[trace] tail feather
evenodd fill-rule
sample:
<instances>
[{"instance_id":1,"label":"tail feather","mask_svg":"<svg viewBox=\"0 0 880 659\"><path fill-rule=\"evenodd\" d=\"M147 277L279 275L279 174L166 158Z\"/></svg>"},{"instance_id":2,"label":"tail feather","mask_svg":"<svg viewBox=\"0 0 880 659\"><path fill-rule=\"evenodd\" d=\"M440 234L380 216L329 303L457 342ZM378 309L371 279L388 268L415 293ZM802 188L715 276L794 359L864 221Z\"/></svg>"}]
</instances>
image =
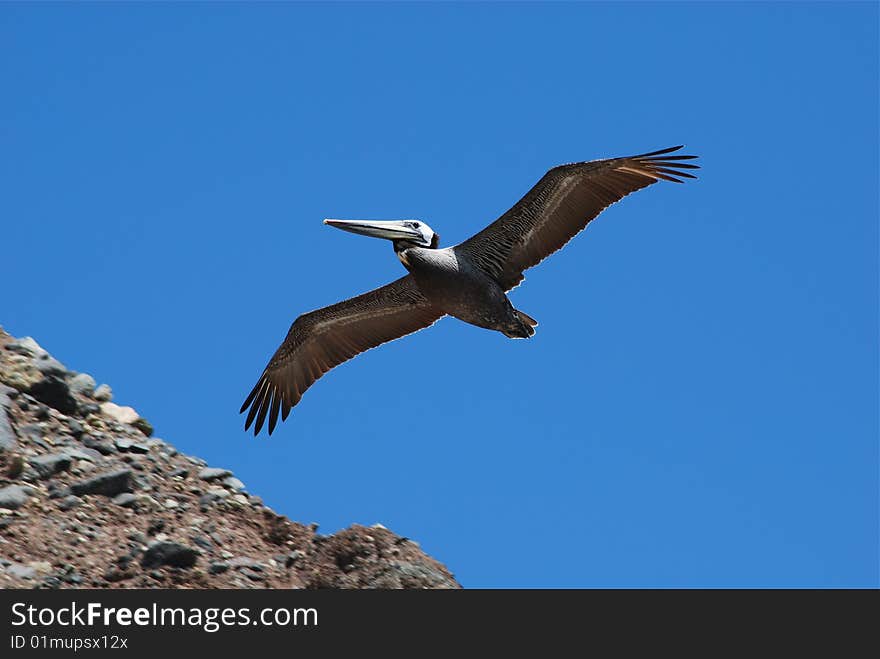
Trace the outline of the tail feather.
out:
<instances>
[{"instance_id":1,"label":"tail feather","mask_svg":"<svg viewBox=\"0 0 880 659\"><path fill-rule=\"evenodd\" d=\"M535 327L539 324L537 321L522 311L520 310L514 310L520 319L530 327Z\"/></svg>"},{"instance_id":2,"label":"tail feather","mask_svg":"<svg viewBox=\"0 0 880 659\"><path fill-rule=\"evenodd\" d=\"M510 325L500 330L510 338L529 338L535 334L534 328L539 323L523 312L518 310L514 310L516 316L512 321Z\"/></svg>"}]
</instances>

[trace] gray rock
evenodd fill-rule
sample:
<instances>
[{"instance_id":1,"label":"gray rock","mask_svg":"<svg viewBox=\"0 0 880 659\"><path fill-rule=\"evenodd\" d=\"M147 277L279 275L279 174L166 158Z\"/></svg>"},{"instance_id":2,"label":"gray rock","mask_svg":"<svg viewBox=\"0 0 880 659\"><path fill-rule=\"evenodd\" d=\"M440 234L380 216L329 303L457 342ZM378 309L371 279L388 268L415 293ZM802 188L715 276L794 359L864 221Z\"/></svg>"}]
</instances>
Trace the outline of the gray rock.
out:
<instances>
[{"instance_id":1,"label":"gray rock","mask_svg":"<svg viewBox=\"0 0 880 659\"><path fill-rule=\"evenodd\" d=\"M260 573L247 568L241 568L240 573L253 581L263 581L266 579L266 575Z\"/></svg>"},{"instance_id":2,"label":"gray rock","mask_svg":"<svg viewBox=\"0 0 880 659\"><path fill-rule=\"evenodd\" d=\"M92 414L100 414L100 405L96 403L83 403L78 406L78 414L83 417L87 417Z\"/></svg>"},{"instance_id":3,"label":"gray rock","mask_svg":"<svg viewBox=\"0 0 880 659\"><path fill-rule=\"evenodd\" d=\"M266 568L263 564L249 557L236 557L229 561L230 567L236 569L247 568L256 571L262 571Z\"/></svg>"},{"instance_id":4,"label":"gray rock","mask_svg":"<svg viewBox=\"0 0 880 659\"><path fill-rule=\"evenodd\" d=\"M66 496L60 501L58 505L61 510L66 511L71 509L81 504L81 500L76 496L71 494Z\"/></svg>"},{"instance_id":5,"label":"gray rock","mask_svg":"<svg viewBox=\"0 0 880 659\"><path fill-rule=\"evenodd\" d=\"M68 371L66 367L56 359L48 355L34 359L34 366L45 376L59 376L63 377L67 375Z\"/></svg>"},{"instance_id":6,"label":"gray rock","mask_svg":"<svg viewBox=\"0 0 880 659\"><path fill-rule=\"evenodd\" d=\"M51 575L43 579L41 587L45 589L56 589L60 588L61 584L61 579L55 575Z\"/></svg>"},{"instance_id":7,"label":"gray rock","mask_svg":"<svg viewBox=\"0 0 880 659\"><path fill-rule=\"evenodd\" d=\"M149 475L144 475L136 480L136 485L138 489L146 492L151 491L155 489L153 485L150 481Z\"/></svg>"},{"instance_id":8,"label":"gray rock","mask_svg":"<svg viewBox=\"0 0 880 659\"><path fill-rule=\"evenodd\" d=\"M71 432L74 437L79 438L84 432L84 427L82 423L78 420L74 418L69 417L66 421L67 425Z\"/></svg>"},{"instance_id":9,"label":"gray rock","mask_svg":"<svg viewBox=\"0 0 880 659\"><path fill-rule=\"evenodd\" d=\"M6 472L6 477L10 479L15 479L21 476L25 466L25 459L20 455L13 453L7 461Z\"/></svg>"},{"instance_id":10,"label":"gray rock","mask_svg":"<svg viewBox=\"0 0 880 659\"><path fill-rule=\"evenodd\" d=\"M41 357L49 355L33 338L28 336L11 342L6 345L6 349L12 352L32 357Z\"/></svg>"},{"instance_id":11,"label":"gray rock","mask_svg":"<svg viewBox=\"0 0 880 659\"><path fill-rule=\"evenodd\" d=\"M209 574L220 574L225 572L229 570L229 563L222 561L218 561L210 563L208 570Z\"/></svg>"},{"instance_id":12,"label":"gray rock","mask_svg":"<svg viewBox=\"0 0 880 659\"><path fill-rule=\"evenodd\" d=\"M239 492L245 490L245 485L242 481L235 477L230 477L223 479L223 485L228 488Z\"/></svg>"},{"instance_id":13,"label":"gray rock","mask_svg":"<svg viewBox=\"0 0 880 659\"><path fill-rule=\"evenodd\" d=\"M16 563L13 563L6 567L6 572L11 575L18 578L28 580L32 579L37 575L36 570L32 567Z\"/></svg>"},{"instance_id":14,"label":"gray rock","mask_svg":"<svg viewBox=\"0 0 880 659\"><path fill-rule=\"evenodd\" d=\"M90 397L94 394L96 385L94 378L90 375L85 373L80 373L69 379L69 386L72 391Z\"/></svg>"},{"instance_id":15,"label":"gray rock","mask_svg":"<svg viewBox=\"0 0 880 659\"><path fill-rule=\"evenodd\" d=\"M115 567L111 567L103 575L105 580L112 583L129 579L135 576L133 572L125 569Z\"/></svg>"},{"instance_id":16,"label":"gray rock","mask_svg":"<svg viewBox=\"0 0 880 659\"><path fill-rule=\"evenodd\" d=\"M150 447L143 443L136 442L128 438L119 438L114 441L115 445L119 451L141 454L149 453Z\"/></svg>"},{"instance_id":17,"label":"gray rock","mask_svg":"<svg viewBox=\"0 0 880 659\"><path fill-rule=\"evenodd\" d=\"M41 479L49 478L62 471L68 470L72 464L72 460L70 455L66 453L54 453L30 458L29 463L34 469Z\"/></svg>"},{"instance_id":18,"label":"gray rock","mask_svg":"<svg viewBox=\"0 0 880 659\"><path fill-rule=\"evenodd\" d=\"M368 588L387 589L444 588L455 588L456 584L445 575L432 567L421 563L403 562L396 561L391 563L369 583Z\"/></svg>"},{"instance_id":19,"label":"gray rock","mask_svg":"<svg viewBox=\"0 0 880 659\"><path fill-rule=\"evenodd\" d=\"M187 478L190 472L189 469L183 468L176 468L168 473L168 476L172 478L175 477Z\"/></svg>"},{"instance_id":20,"label":"gray rock","mask_svg":"<svg viewBox=\"0 0 880 659\"><path fill-rule=\"evenodd\" d=\"M17 427L18 435L21 439L32 442L40 442L44 432L44 426L38 423L29 423L25 424L22 424Z\"/></svg>"},{"instance_id":21,"label":"gray rock","mask_svg":"<svg viewBox=\"0 0 880 659\"><path fill-rule=\"evenodd\" d=\"M96 388L92 396L94 399L100 402L107 402L111 401L112 397L112 391L109 385L105 384L102 384Z\"/></svg>"},{"instance_id":22,"label":"gray rock","mask_svg":"<svg viewBox=\"0 0 880 659\"><path fill-rule=\"evenodd\" d=\"M14 510L19 508L25 504L30 494L30 489L19 485L11 485L0 489L0 509L5 509Z\"/></svg>"},{"instance_id":23,"label":"gray rock","mask_svg":"<svg viewBox=\"0 0 880 659\"><path fill-rule=\"evenodd\" d=\"M137 497L134 493L125 492L120 494L113 497L112 502L115 504L125 508L131 508L136 506L137 502Z\"/></svg>"},{"instance_id":24,"label":"gray rock","mask_svg":"<svg viewBox=\"0 0 880 659\"><path fill-rule=\"evenodd\" d=\"M233 476L233 474L230 470L219 468L205 468L200 471L198 475L200 479L208 481L222 479Z\"/></svg>"},{"instance_id":25,"label":"gray rock","mask_svg":"<svg viewBox=\"0 0 880 659\"><path fill-rule=\"evenodd\" d=\"M214 493L207 493L199 496L199 504L200 508L204 511L208 508L213 504L218 502L222 500L222 498Z\"/></svg>"},{"instance_id":26,"label":"gray rock","mask_svg":"<svg viewBox=\"0 0 880 659\"><path fill-rule=\"evenodd\" d=\"M95 450L103 455L110 455L116 452L116 447L108 441L102 441L87 435L81 442L87 447Z\"/></svg>"},{"instance_id":27,"label":"gray rock","mask_svg":"<svg viewBox=\"0 0 880 659\"><path fill-rule=\"evenodd\" d=\"M12 405L9 393L12 389L0 383L0 453L13 450L17 447L17 440L8 418L7 411Z\"/></svg>"},{"instance_id":28,"label":"gray rock","mask_svg":"<svg viewBox=\"0 0 880 659\"><path fill-rule=\"evenodd\" d=\"M131 425L140 431L144 436L149 437L153 435L154 429L152 425L144 417L139 417L133 421Z\"/></svg>"},{"instance_id":29,"label":"gray rock","mask_svg":"<svg viewBox=\"0 0 880 659\"><path fill-rule=\"evenodd\" d=\"M212 550L214 546L212 542L206 538L202 536L198 535L192 535L190 538L191 541L198 546L208 550Z\"/></svg>"},{"instance_id":30,"label":"gray rock","mask_svg":"<svg viewBox=\"0 0 880 659\"><path fill-rule=\"evenodd\" d=\"M49 483L48 490L48 495L49 499L57 499L65 497L70 494L70 488L59 484L53 481Z\"/></svg>"},{"instance_id":31,"label":"gray rock","mask_svg":"<svg viewBox=\"0 0 880 659\"><path fill-rule=\"evenodd\" d=\"M94 494L98 494L112 497L124 492L131 492L132 480L132 472L129 468L115 471L102 473L91 478L75 483L71 487L71 491L74 495L79 496Z\"/></svg>"},{"instance_id":32,"label":"gray rock","mask_svg":"<svg viewBox=\"0 0 880 659\"><path fill-rule=\"evenodd\" d=\"M294 550L287 554L284 558L284 562L286 567L290 567L300 560L305 557L305 553L300 550Z\"/></svg>"},{"instance_id":33,"label":"gray rock","mask_svg":"<svg viewBox=\"0 0 880 659\"><path fill-rule=\"evenodd\" d=\"M145 468L141 460L140 461L141 456L139 454L123 453L122 456L122 460L127 463L135 469L142 472Z\"/></svg>"},{"instance_id":34,"label":"gray rock","mask_svg":"<svg viewBox=\"0 0 880 659\"><path fill-rule=\"evenodd\" d=\"M212 486L208 488L207 494L208 494L220 499L225 499L230 496L230 492L222 487Z\"/></svg>"},{"instance_id":35,"label":"gray rock","mask_svg":"<svg viewBox=\"0 0 880 659\"><path fill-rule=\"evenodd\" d=\"M97 450L90 448L70 448L65 451L73 458L79 460L84 460L95 463L100 461L102 458L102 454Z\"/></svg>"},{"instance_id":36,"label":"gray rock","mask_svg":"<svg viewBox=\"0 0 880 659\"><path fill-rule=\"evenodd\" d=\"M163 541L153 541L148 547L141 560L141 565L145 570L166 565L181 568L188 568L195 565L200 554L198 550L175 542Z\"/></svg>"},{"instance_id":37,"label":"gray rock","mask_svg":"<svg viewBox=\"0 0 880 659\"><path fill-rule=\"evenodd\" d=\"M63 378L56 375L49 375L31 385L29 392L35 399L67 415L73 415L77 410L77 403L71 394L67 384Z\"/></svg>"},{"instance_id":38,"label":"gray rock","mask_svg":"<svg viewBox=\"0 0 880 659\"><path fill-rule=\"evenodd\" d=\"M151 520L147 530L147 534L151 536L156 534L164 530L166 525L165 521L159 517L155 519Z\"/></svg>"}]
</instances>

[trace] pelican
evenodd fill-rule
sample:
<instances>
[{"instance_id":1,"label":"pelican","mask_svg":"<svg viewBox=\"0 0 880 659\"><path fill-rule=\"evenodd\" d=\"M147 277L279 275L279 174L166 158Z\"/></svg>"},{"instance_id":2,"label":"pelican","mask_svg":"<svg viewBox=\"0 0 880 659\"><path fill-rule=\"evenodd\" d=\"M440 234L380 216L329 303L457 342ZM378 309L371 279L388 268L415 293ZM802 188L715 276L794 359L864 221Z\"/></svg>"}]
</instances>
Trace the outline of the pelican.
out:
<instances>
[{"instance_id":1,"label":"pelican","mask_svg":"<svg viewBox=\"0 0 880 659\"><path fill-rule=\"evenodd\" d=\"M439 235L424 221L411 219L385 221L325 219L323 223L349 232L389 240L408 274L386 285L347 300L301 315L296 319L241 407L240 414L248 410L245 431L254 423L254 435L258 435L268 415L268 432L271 436L280 415L284 421L308 388L327 371L367 350L425 328L446 315L517 339L533 337L537 323L529 314L514 308L506 293L523 282L525 272L562 247L611 204L633 192L662 180L681 183L681 178L696 178L686 171L699 166L682 162L698 156L670 155L684 147L678 146L639 155L560 165L549 170L527 194L499 218L477 234L453 247L439 248Z\"/></svg>"}]
</instances>

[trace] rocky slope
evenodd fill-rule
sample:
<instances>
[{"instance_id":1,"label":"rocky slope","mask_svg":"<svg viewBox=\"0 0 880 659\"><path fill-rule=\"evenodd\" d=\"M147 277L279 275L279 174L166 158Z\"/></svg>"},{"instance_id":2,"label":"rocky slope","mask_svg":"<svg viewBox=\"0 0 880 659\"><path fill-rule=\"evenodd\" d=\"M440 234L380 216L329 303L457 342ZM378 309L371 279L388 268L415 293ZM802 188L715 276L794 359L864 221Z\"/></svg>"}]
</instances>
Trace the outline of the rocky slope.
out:
<instances>
[{"instance_id":1,"label":"rocky slope","mask_svg":"<svg viewBox=\"0 0 880 659\"><path fill-rule=\"evenodd\" d=\"M203 460L179 453L170 443L152 436L153 427L132 408L114 405L108 385L98 386L90 375L69 371L30 338L15 340L0 328L0 587L7 588L456 588L460 587L444 566L422 553L417 544L380 527L355 526L326 537L317 533L315 527L295 523L269 509L226 469L208 467Z\"/></svg>"}]
</instances>

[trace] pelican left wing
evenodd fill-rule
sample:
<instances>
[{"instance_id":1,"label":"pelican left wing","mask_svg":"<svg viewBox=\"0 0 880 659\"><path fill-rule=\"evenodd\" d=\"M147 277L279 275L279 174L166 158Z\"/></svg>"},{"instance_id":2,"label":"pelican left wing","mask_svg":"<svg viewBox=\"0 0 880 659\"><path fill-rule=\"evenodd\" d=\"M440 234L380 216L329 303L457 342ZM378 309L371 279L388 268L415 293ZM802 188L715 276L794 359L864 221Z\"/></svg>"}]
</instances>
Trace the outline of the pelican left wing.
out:
<instances>
[{"instance_id":1,"label":"pelican left wing","mask_svg":"<svg viewBox=\"0 0 880 659\"><path fill-rule=\"evenodd\" d=\"M562 247L608 206L635 191L661 180L682 183L679 177L696 178L685 170L698 169L696 165L681 162L697 157L688 155L669 155L683 147L679 146L640 155L584 162L558 166L550 170L519 202L493 223L455 248L464 252L507 291L516 286L524 279L523 271L537 264Z\"/></svg>"},{"instance_id":2,"label":"pelican left wing","mask_svg":"<svg viewBox=\"0 0 880 659\"><path fill-rule=\"evenodd\" d=\"M301 315L292 325L287 336L269 362L255 386L242 405L240 412L250 409L246 418L245 431L255 420L254 435L259 433L268 414L268 433L272 435L280 412L282 420L286 419L292 407L297 404L306 390L327 371L365 351L429 326L443 316L420 292L410 274L387 285L339 303Z\"/></svg>"}]
</instances>

